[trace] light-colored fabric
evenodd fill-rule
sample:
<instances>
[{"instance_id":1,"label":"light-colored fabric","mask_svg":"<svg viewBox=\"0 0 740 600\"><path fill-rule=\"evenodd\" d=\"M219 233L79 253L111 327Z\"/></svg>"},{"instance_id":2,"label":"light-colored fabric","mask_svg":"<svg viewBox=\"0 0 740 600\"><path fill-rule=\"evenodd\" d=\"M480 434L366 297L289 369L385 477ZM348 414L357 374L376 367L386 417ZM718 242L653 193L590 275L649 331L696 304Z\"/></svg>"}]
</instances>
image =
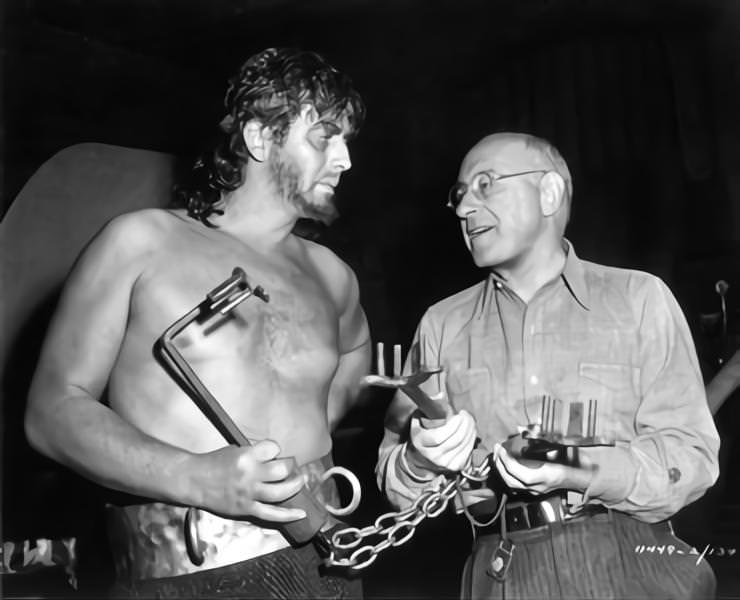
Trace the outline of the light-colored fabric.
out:
<instances>
[{"instance_id":1,"label":"light-colored fabric","mask_svg":"<svg viewBox=\"0 0 740 600\"><path fill-rule=\"evenodd\" d=\"M604 266L580 260L566 241L567 259L562 274L539 290L527 305L495 275L428 308L417 329L414 340L421 343L422 363L444 367L446 378L432 378L421 386L432 395L444 387L454 410L466 409L475 416L481 443L489 449L528 424L541 422L541 398L547 394L556 400L556 430L567 433L571 403L582 403L585 422L589 399L598 401L596 434L616 445L581 450L583 456L593 460L600 468L585 497L648 522L663 520L703 494L717 478L719 438L707 405L695 350L685 318L672 294L662 281L647 273ZM394 504L405 507L427 484L405 472L398 455L406 438L411 407L389 411L377 469L379 483Z\"/></svg>"}]
</instances>

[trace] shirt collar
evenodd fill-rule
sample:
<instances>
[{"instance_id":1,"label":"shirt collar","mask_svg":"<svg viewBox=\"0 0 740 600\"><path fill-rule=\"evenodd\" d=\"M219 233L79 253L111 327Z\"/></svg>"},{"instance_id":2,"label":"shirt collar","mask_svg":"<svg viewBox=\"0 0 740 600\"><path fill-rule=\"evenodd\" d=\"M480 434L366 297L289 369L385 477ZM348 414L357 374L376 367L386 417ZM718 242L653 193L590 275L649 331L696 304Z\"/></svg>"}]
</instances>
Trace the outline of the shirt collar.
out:
<instances>
[{"instance_id":1,"label":"shirt collar","mask_svg":"<svg viewBox=\"0 0 740 600\"><path fill-rule=\"evenodd\" d=\"M578 258L572 245L567 239L563 238L562 242L563 248L566 254L566 261L561 276L567 288L576 301L586 310L590 310L590 296L585 277L585 271L582 261ZM490 276L486 282L484 292L484 298L489 296L492 287L500 288L502 286L506 286L506 280L500 276L497 272L492 270Z\"/></svg>"},{"instance_id":2,"label":"shirt collar","mask_svg":"<svg viewBox=\"0 0 740 600\"><path fill-rule=\"evenodd\" d=\"M578 303L586 310L590 310L590 296L588 287L586 282L584 266L582 262L577 256L571 244L567 239L563 238L563 248L566 253L566 260L562 275L563 280L568 289Z\"/></svg>"}]
</instances>

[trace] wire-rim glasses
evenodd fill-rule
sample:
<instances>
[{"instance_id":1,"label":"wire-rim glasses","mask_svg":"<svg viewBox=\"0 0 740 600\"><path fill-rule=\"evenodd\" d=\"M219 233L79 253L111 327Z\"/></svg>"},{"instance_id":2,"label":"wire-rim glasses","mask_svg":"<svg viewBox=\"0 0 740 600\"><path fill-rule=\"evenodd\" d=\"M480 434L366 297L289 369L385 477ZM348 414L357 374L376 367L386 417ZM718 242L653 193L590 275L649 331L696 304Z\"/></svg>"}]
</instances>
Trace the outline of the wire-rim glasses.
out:
<instances>
[{"instance_id":1,"label":"wire-rim glasses","mask_svg":"<svg viewBox=\"0 0 740 600\"><path fill-rule=\"evenodd\" d=\"M453 211L456 211L466 193L469 189L479 200L484 201L490 197L495 182L503 179L536 173L548 173L547 169L538 169L506 174L498 174L490 170L480 172L473 176L469 185L463 182L456 182L449 191L446 206Z\"/></svg>"}]
</instances>

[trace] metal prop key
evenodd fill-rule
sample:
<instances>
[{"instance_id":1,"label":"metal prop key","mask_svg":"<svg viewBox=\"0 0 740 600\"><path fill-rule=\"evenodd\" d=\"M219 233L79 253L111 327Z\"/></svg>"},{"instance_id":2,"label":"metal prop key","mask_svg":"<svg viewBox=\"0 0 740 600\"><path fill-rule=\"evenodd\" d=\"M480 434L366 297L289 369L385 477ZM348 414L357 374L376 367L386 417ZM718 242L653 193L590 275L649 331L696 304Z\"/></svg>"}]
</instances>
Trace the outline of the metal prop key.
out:
<instances>
[{"instance_id":1,"label":"metal prop key","mask_svg":"<svg viewBox=\"0 0 740 600\"><path fill-rule=\"evenodd\" d=\"M541 412L540 423L529 424L526 428L521 427L519 433L510 437L501 445L513 456L524 465L534 468L541 466L545 462L553 462L573 466L580 466L579 448L599 446L613 446L614 442L596 434L597 428L598 400L589 399L585 416L586 421L584 430L583 420L584 402L570 402L568 406L568 429L563 433L558 417L562 411L561 400L545 394L541 399Z\"/></svg>"},{"instance_id":2,"label":"metal prop key","mask_svg":"<svg viewBox=\"0 0 740 600\"><path fill-rule=\"evenodd\" d=\"M352 527L336 530L331 537L332 555L325 561L328 565L358 570L368 567L382 551L399 546L410 540L423 520L440 516L458 493L461 479L477 482L485 481L489 468L487 459L478 467L471 466L454 478L445 477L440 481L434 482L416 498L412 505L405 509L380 515L372 525L362 528ZM440 366L431 368L421 364L419 344L415 344L411 350L411 373L401 376L401 345L395 345L392 375L386 375L383 343L377 343L376 374L364 376L361 384L402 390L412 399L423 414L422 421L425 427L434 427L443 424L448 415L443 404L427 394L418 386L432 376L444 372ZM380 539L375 543L368 543L372 539Z\"/></svg>"},{"instance_id":3,"label":"metal prop key","mask_svg":"<svg viewBox=\"0 0 740 600\"><path fill-rule=\"evenodd\" d=\"M251 296L258 298L264 302L269 302L269 296L260 285L252 289L243 270L236 266L229 278L207 294L205 300L165 330L155 344L156 354L168 372L190 397L226 440L230 444L245 447L251 443L212 394L208 390L174 345L174 338L195 320L202 324L217 315L226 316L240 303ZM340 467L331 467L322 476L322 481L338 473L349 480L353 490L353 499L347 507L339 508L321 505L306 486L296 495L285 501L280 505L304 510L307 516L300 520L279 525L281 531L291 544L297 545L312 541L322 556L330 556L330 541L322 530L329 520L329 513L339 516L351 513L359 503L359 483L352 473ZM203 548L198 536L197 525L197 509L191 506L187 511L184 525L186 547L190 560L197 566L202 565L205 558Z\"/></svg>"},{"instance_id":4,"label":"metal prop key","mask_svg":"<svg viewBox=\"0 0 740 600\"><path fill-rule=\"evenodd\" d=\"M393 348L393 370L391 376L387 376L385 371L384 344L379 341L376 352L377 374L366 375L362 380L363 384L402 390L417 406L424 415L426 426L433 426L442 422L447 416L444 406L426 394L419 386L433 375L441 374L443 370L441 366L431 368L427 365L423 365L419 343L412 345L411 354L412 373L405 375L401 375L401 346L397 344Z\"/></svg>"}]
</instances>

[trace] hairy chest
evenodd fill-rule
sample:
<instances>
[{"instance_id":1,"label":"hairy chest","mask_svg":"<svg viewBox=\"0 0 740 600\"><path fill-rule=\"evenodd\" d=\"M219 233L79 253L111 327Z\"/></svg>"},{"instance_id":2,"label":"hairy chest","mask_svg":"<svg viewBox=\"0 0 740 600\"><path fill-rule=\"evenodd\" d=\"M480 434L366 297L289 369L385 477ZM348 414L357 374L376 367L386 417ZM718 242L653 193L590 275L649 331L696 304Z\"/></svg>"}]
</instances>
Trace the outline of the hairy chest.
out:
<instances>
[{"instance_id":1,"label":"hairy chest","mask_svg":"<svg viewBox=\"0 0 740 600\"><path fill-rule=\"evenodd\" d=\"M295 381L321 373L333 372L337 361L338 312L333 300L312 266L295 261L266 259L249 252L224 251L220 254L161 261L152 265L136 285L131 298L131 324L152 346L168 327L179 320L183 326L171 341L184 358L194 366L213 374L214 379L232 381L247 378L258 383ZM230 278L235 267L242 269L251 288L261 287L265 292L263 298L252 294L224 311L209 311L209 295Z\"/></svg>"}]
</instances>

